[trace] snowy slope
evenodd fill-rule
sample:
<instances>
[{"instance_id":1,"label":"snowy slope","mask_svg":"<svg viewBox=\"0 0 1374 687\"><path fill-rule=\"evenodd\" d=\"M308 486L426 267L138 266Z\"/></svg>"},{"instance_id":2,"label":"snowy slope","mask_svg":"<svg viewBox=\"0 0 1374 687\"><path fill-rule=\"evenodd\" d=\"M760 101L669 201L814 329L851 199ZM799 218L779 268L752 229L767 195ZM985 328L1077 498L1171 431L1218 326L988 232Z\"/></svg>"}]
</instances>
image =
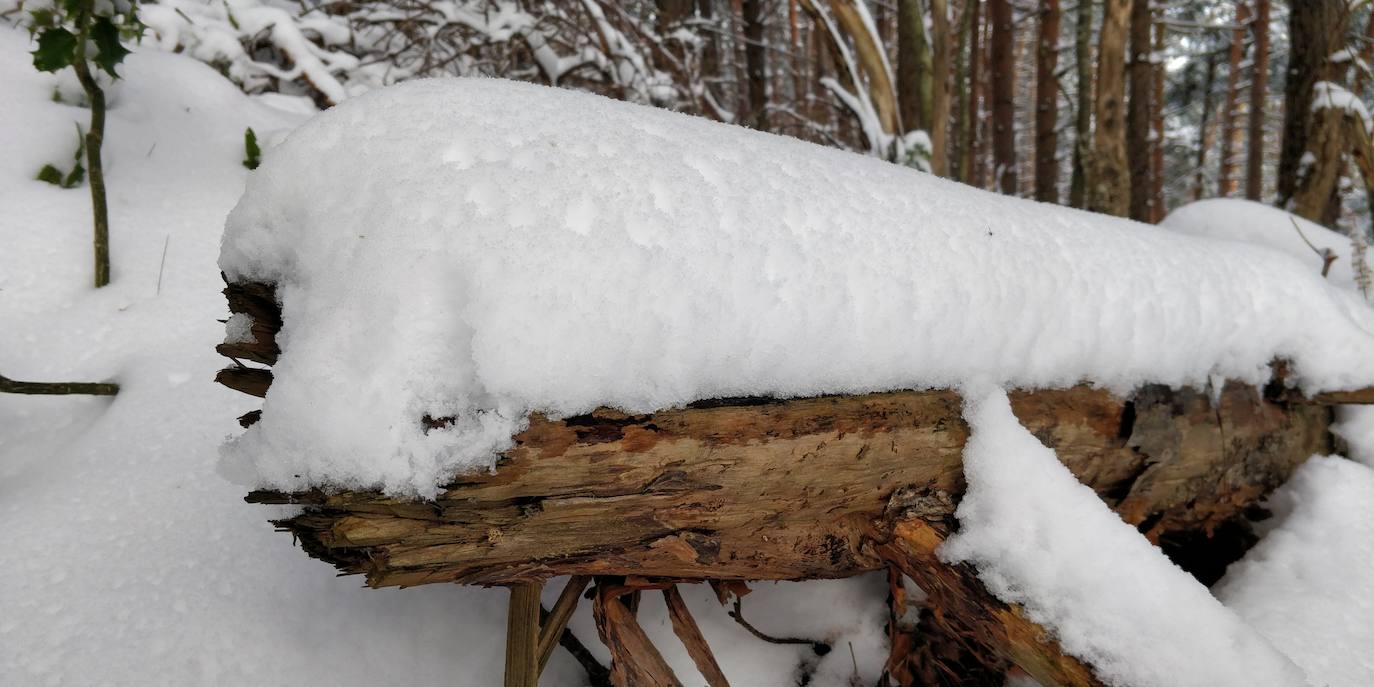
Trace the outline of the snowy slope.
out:
<instances>
[{"instance_id":1,"label":"snowy slope","mask_svg":"<svg viewBox=\"0 0 1374 687\"><path fill-rule=\"evenodd\" d=\"M245 97L208 67L183 57L141 49L120 69L129 78L114 87L106 145L112 219L114 283L98 292L90 288L88 189L62 190L31 179L43 163L68 164L76 146L74 122L86 122L86 111L51 102L56 79L31 69L27 34L0 26L0 299L0 372L17 380L117 380L124 388L116 399L0 395L0 572L0 685L370 685L396 683L484 687L498 683L503 656L505 592L451 586L373 591L307 557L265 521L277 511L242 503L243 489L216 475L217 446L240 429L232 419L256 405L253 400L209 382L222 362L212 348L224 335L225 308L215 261L225 217L244 188L242 129L251 125L265 141L303 119ZM744 601L747 617L764 629L854 644L864 685L875 681L882 659L883 579L863 578L843 583L763 586ZM808 650L763 644L730 621L705 589L683 590L727 673L750 685L791 686L802 661L817 662ZM660 600L648 595L642 613L648 630L684 679L693 683L692 663L673 638ZM836 651L815 665L817 685L845 685L853 669L848 651ZM542 684L563 687L583 685L581 668L559 650ZM586 607L572 623L584 643L601 652ZM808 609L826 603L833 611L819 619ZM168 249L159 293L157 287L164 243ZM805 612L795 607L798 595L809 600Z\"/></svg>"}]
</instances>

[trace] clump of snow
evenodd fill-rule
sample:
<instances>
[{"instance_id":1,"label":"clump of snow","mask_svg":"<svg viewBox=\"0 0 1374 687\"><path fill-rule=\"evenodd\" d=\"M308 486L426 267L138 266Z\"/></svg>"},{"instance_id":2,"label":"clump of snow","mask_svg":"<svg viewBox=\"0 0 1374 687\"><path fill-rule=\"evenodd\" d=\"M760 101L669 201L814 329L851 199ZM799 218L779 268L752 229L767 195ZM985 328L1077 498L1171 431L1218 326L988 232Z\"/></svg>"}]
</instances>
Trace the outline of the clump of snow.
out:
<instances>
[{"instance_id":1,"label":"clump of snow","mask_svg":"<svg viewBox=\"0 0 1374 687\"><path fill-rule=\"evenodd\" d=\"M964 388L964 416L972 430L962 458L969 489L956 510L961 529L940 548L942 560L974 563L981 579L1001 600L1020 604L1030 618L1051 630L1067 652L1090 663L1107 684L1135 687L1261 687L1291 687L1306 684L1302 671L1236 615L1221 605L1198 581L1172 563L1133 527L1120 520L1091 489L1079 483L1055 455L1017 421L1004 390L982 384Z\"/></svg>"},{"instance_id":2,"label":"clump of snow","mask_svg":"<svg viewBox=\"0 0 1374 687\"><path fill-rule=\"evenodd\" d=\"M252 316L242 313L234 313L227 320L225 324L225 343L246 343L256 341L251 329L254 322Z\"/></svg>"},{"instance_id":3,"label":"clump of snow","mask_svg":"<svg viewBox=\"0 0 1374 687\"><path fill-rule=\"evenodd\" d=\"M1268 249L1182 235L1142 224L993 194L857 155L601 97L493 79L415 81L362 96L322 114L288 137L253 176L227 224L220 264L230 278L277 282L284 310L283 351L261 421L225 449L226 460L245 481L287 489L323 484L427 495L456 471L488 467L531 411L570 415L605 405L645 412L705 398L746 395L794 396L953 385L977 375L1020 387L1058 387L1088 380L1124 392L1146 381L1204 386L1211 375L1262 383L1274 358L1287 357L1306 387L1343 388L1374 382L1374 314L1355 295L1332 288L1306 266ZM425 433L420 417L458 417L453 428Z\"/></svg>"},{"instance_id":4,"label":"clump of snow","mask_svg":"<svg viewBox=\"0 0 1374 687\"><path fill-rule=\"evenodd\" d=\"M1276 516L1271 530L1242 560L1232 565L1214 589L1219 598L1302 667L1315 685L1350 686L1374 684L1374 621L1374 489L1374 469L1339 457L1313 457L1268 501Z\"/></svg>"},{"instance_id":5,"label":"clump of snow","mask_svg":"<svg viewBox=\"0 0 1374 687\"><path fill-rule=\"evenodd\" d=\"M1336 408L1336 421L1331 427L1331 431L1347 443L1349 458L1374 468L1374 406L1352 405Z\"/></svg>"},{"instance_id":6,"label":"clump of snow","mask_svg":"<svg viewBox=\"0 0 1374 687\"><path fill-rule=\"evenodd\" d=\"M1242 199L1218 198L1194 202L1177 208L1164 218L1160 226L1182 233L1261 245L1281 251L1302 262L1312 274L1319 275L1324 263L1318 251L1329 251L1337 257L1329 269L1328 280L1349 290L1357 287L1352 240L1348 237L1273 206ZM1374 270L1374 262L1365 255L1366 270Z\"/></svg>"},{"instance_id":7,"label":"clump of snow","mask_svg":"<svg viewBox=\"0 0 1374 687\"><path fill-rule=\"evenodd\" d=\"M1340 85L1329 81L1320 81L1313 85L1313 100L1312 107L1314 111L1327 108L1331 108L1345 110L1349 116L1358 117L1362 125L1367 132L1374 128L1374 120L1365 104L1354 94Z\"/></svg>"}]
</instances>

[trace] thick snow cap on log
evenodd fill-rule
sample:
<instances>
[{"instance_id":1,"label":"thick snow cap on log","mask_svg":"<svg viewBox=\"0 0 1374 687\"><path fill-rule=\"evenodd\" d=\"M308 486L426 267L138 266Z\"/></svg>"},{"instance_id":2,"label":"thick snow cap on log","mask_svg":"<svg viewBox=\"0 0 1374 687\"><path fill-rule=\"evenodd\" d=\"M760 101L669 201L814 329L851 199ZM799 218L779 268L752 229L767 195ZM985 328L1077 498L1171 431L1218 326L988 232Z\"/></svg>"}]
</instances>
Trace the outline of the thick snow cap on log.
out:
<instances>
[{"instance_id":1,"label":"thick snow cap on log","mask_svg":"<svg viewBox=\"0 0 1374 687\"><path fill-rule=\"evenodd\" d=\"M1274 357L1290 358L1299 382L1311 389L1351 388L1374 382L1374 313L1355 294L1329 286L1307 264L1263 247L1191 236L1133 222L992 194L884 162L784 138L585 94L505 81L456 79L411 82L358 97L323 113L268 152L227 223L220 264L229 279L276 282L284 313L280 357L261 421L225 448L226 469L252 484L287 489L323 484L427 495L456 471L489 467L531 411L573 415L603 405L643 412L706 398L749 395L794 396L947 386L975 377L1017 387L1057 387L1087 381L1124 391L1146 382L1204 385L1211 375L1263 382ZM420 419L457 416L454 426L426 433Z\"/></svg>"}]
</instances>

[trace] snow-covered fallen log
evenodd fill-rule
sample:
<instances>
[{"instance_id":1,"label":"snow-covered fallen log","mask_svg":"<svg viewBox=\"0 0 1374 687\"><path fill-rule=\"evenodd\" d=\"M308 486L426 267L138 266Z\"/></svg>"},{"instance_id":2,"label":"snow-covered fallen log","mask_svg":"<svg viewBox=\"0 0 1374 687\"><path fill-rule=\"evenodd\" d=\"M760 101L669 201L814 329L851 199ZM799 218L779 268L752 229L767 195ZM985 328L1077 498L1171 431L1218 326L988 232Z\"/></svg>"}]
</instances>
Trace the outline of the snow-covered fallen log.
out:
<instances>
[{"instance_id":1,"label":"snow-covered fallen log","mask_svg":"<svg viewBox=\"0 0 1374 687\"><path fill-rule=\"evenodd\" d=\"M587 96L500 81L418 82L350 101L307 124L267 155L228 223L221 260L232 316L220 352L241 362L220 372L219 382L265 400L224 452L224 471L254 488L250 501L306 506L279 523L311 554L381 587L448 582L513 586L526 649L509 654L528 676L539 629L529 586L558 575L594 576L602 637L638 645L643 634L617 605L621 596L683 582L839 578L893 565L925 589L929 620L912 630L893 604L891 675L908 685L932 672L977 668L999 678L1012 664L1051 684L1091 685L1103 676L1056 644L1053 633L990 591L975 565L943 561L936 550L957 527L968 429L958 388L977 381L1011 389L1016 418L1117 514L1201 581L1212 582L1253 540L1245 516L1312 454L1332 451L1330 403L1368 401L1374 378L1374 314L1361 299L1283 252L987 194L905 169L792 141ZM649 651L617 646L615 676L669 685Z\"/></svg>"}]
</instances>

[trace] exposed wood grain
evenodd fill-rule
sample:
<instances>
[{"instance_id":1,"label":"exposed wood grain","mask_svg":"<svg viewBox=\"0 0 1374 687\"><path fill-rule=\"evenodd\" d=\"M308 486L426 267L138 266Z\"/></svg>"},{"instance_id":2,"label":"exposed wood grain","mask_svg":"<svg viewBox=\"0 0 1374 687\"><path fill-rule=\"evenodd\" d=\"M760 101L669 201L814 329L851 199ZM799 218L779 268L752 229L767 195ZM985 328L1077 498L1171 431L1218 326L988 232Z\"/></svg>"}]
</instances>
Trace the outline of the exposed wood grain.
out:
<instances>
[{"instance_id":1,"label":"exposed wood grain","mask_svg":"<svg viewBox=\"0 0 1374 687\"><path fill-rule=\"evenodd\" d=\"M538 641L538 666L541 674L559 641L574 611L581 595L591 581L591 576L571 576L567 582L549 615L543 622Z\"/></svg>"},{"instance_id":2,"label":"exposed wood grain","mask_svg":"<svg viewBox=\"0 0 1374 687\"><path fill-rule=\"evenodd\" d=\"M540 595L542 588L542 582L518 583L510 587L510 599L508 617L504 682L505 687L537 687L540 673L537 653L540 631Z\"/></svg>"},{"instance_id":3,"label":"exposed wood grain","mask_svg":"<svg viewBox=\"0 0 1374 687\"><path fill-rule=\"evenodd\" d=\"M593 613L600 637L612 654L611 681L617 687L682 687L669 665L649 639L622 598L637 590L619 585L598 583L593 608Z\"/></svg>"},{"instance_id":4,"label":"exposed wood grain","mask_svg":"<svg viewBox=\"0 0 1374 687\"><path fill-rule=\"evenodd\" d=\"M674 631L683 644L698 670L706 680L708 687L730 687L728 682L678 589L675 584L662 591Z\"/></svg>"}]
</instances>

